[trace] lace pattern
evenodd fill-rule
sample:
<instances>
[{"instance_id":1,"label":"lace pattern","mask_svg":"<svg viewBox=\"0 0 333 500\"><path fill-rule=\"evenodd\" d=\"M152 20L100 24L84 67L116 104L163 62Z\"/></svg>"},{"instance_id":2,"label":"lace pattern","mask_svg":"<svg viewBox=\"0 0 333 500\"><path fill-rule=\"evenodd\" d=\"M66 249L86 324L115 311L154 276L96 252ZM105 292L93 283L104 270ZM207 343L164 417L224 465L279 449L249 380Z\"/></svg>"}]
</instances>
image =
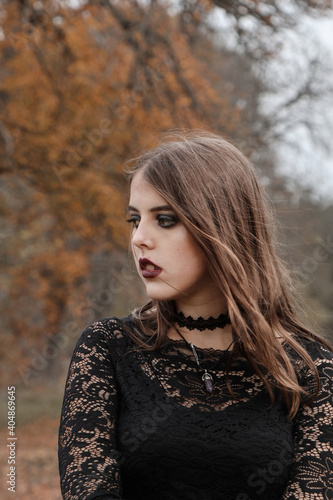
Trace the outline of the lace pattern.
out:
<instances>
[{"instance_id":1,"label":"lace pattern","mask_svg":"<svg viewBox=\"0 0 333 500\"><path fill-rule=\"evenodd\" d=\"M314 360L320 374L321 390L315 402L310 407L302 406L293 422L288 421L282 399L277 392L274 405L270 408L270 401L262 382L251 370L245 360L238 360L232 367L230 378L237 400L232 399L227 390L225 380L225 362L220 352L209 349L199 349L202 365L208 368L214 365L214 391L211 395L205 391L196 362L184 342L169 340L159 351L149 352L138 349L123 328L123 323L132 328L131 319L108 319L96 322L85 330L75 348L69 370L65 391L59 435L59 462L63 500L123 499L132 500L232 500L299 500L333 499L333 403L332 399L333 353L314 343L309 343L308 351ZM303 370L303 384L312 384L312 378Z\"/></svg>"}]
</instances>

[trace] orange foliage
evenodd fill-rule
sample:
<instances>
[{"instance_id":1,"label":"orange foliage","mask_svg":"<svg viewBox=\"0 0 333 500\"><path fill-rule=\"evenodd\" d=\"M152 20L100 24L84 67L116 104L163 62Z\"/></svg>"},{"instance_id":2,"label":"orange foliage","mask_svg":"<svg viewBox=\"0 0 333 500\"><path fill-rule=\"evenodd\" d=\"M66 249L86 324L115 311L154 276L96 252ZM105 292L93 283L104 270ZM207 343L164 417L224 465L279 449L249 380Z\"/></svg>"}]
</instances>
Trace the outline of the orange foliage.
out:
<instances>
[{"instance_id":1,"label":"orange foliage","mask_svg":"<svg viewBox=\"0 0 333 500\"><path fill-rule=\"evenodd\" d=\"M152 135L172 127L213 127L238 137L243 127L241 114L226 91L221 92L220 78L211 62L218 57L218 66L223 65L225 56L217 52L209 38L202 32L195 41L188 31L182 31L177 18L160 2L148 11L134 6L134 2L128 1L105 7L86 5L79 9L56 8L52 2L7 2L2 8L3 39L0 43L0 98L6 106L0 113L0 155L3 172L13 182L9 192L21 200L15 205L8 198L1 202L0 208L12 232L3 251L9 267L16 265L9 274L10 289L4 302L6 312L2 329L25 341L17 343L22 363L31 345L42 343L45 331L56 334L87 293L87 277L91 271L91 256L98 251L113 255L113 251L127 247L127 231L125 227L126 189L122 173L124 161L137 152ZM204 1L202 16L210 10L210 2ZM194 21L193 34L201 16Z\"/></svg>"}]
</instances>

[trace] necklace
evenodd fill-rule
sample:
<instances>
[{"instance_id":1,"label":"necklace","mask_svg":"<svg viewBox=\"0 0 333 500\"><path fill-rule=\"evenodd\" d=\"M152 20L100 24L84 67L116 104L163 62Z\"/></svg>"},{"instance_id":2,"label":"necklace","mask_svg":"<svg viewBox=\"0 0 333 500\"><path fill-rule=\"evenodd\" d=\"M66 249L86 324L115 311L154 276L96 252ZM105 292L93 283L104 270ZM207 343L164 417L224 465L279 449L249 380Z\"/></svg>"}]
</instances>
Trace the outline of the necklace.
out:
<instances>
[{"instance_id":1,"label":"necklace","mask_svg":"<svg viewBox=\"0 0 333 500\"><path fill-rule=\"evenodd\" d=\"M191 316L187 316L185 317L183 313L175 310L174 313L174 322L178 324L181 327L185 327L190 330L196 329L200 331L207 330L211 331L217 328L224 328L226 325L231 323L230 319L228 315L222 313L219 317L215 318L211 316L207 320L200 316L198 319L195 319Z\"/></svg>"},{"instance_id":2,"label":"necklace","mask_svg":"<svg viewBox=\"0 0 333 500\"><path fill-rule=\"evenodd\" d=\"M211 394L213 391L213 379L212 375L208 372L208 370L203 368L201 365L197 352L193 343L189 343L184 337L178 329L174 326L175 329L185 342L191 349L192 351L197 364L200 369L200 370L204 371L203 376L202 374L202 379L205 385L206 391ZM234 341L234 339L227 348L225 352L224 352L222 356L217 362L211 369L213 369L229 350L232 345L233 345Z\"/></svg>"}]
</instances>

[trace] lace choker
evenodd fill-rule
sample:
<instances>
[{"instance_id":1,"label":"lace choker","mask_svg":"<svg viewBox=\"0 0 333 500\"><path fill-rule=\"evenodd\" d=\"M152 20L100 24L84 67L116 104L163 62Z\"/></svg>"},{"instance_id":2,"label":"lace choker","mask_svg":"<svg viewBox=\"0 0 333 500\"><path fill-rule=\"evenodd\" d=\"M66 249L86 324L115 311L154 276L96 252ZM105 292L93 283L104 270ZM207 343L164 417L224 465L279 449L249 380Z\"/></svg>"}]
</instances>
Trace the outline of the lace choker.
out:
<instances>
[{"instance_id":1,"label":"lace choker","mask_svg":"<svg viewBox=\"0 0 333 500\"><path fill-rule=\"evenodd\" d=\"M205 330L209 330L211 331L217 328L224 328L226 325L231 323L230 319L228 314L221 314L219 317L215 318L211 316L207 320L200 316L197 320L190 316L185 317L183 313L175 310L174 315L174 322L177 323L180 327L184 327L190 330L197 330L201 331Z\"/></svg>"}]
</instances>

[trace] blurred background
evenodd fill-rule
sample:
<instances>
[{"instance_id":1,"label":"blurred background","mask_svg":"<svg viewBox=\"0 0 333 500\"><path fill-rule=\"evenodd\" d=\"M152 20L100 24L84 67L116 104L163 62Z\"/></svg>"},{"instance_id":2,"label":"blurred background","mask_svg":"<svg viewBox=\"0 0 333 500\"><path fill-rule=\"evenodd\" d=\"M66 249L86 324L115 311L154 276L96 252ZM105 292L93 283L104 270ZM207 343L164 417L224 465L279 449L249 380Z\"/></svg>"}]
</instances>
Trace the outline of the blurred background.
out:
<instances>
[{"instance_id":1,"label":"blurred background","mask_svg":"<svg viewBox=\"0 0 333 500\"><path fill-rule=\"evenodd\" d=\"M216 132L233 141L253 162L273 202L278 222L278 239L282 256L290 267L303 301L301 315L317 330L333 340L333 170L332 166L333 98L333 19L331 0L245 0L239 1L219 0L84 0L60 1L4 0L0 2L0 313L1 399L1 498L12 498L7 489L7 386L16 386L17 429L17 472L16 493L21 500L60 500L57 460L57 433L63 390L71 353L79 335L88 324L105 316L123 316L146 299L128 255L128 227L124 223L128 191L123 175L124 163L145 148L154 145L160 132L173 128L202 128Z\"/></svg>"}]
</instances>

